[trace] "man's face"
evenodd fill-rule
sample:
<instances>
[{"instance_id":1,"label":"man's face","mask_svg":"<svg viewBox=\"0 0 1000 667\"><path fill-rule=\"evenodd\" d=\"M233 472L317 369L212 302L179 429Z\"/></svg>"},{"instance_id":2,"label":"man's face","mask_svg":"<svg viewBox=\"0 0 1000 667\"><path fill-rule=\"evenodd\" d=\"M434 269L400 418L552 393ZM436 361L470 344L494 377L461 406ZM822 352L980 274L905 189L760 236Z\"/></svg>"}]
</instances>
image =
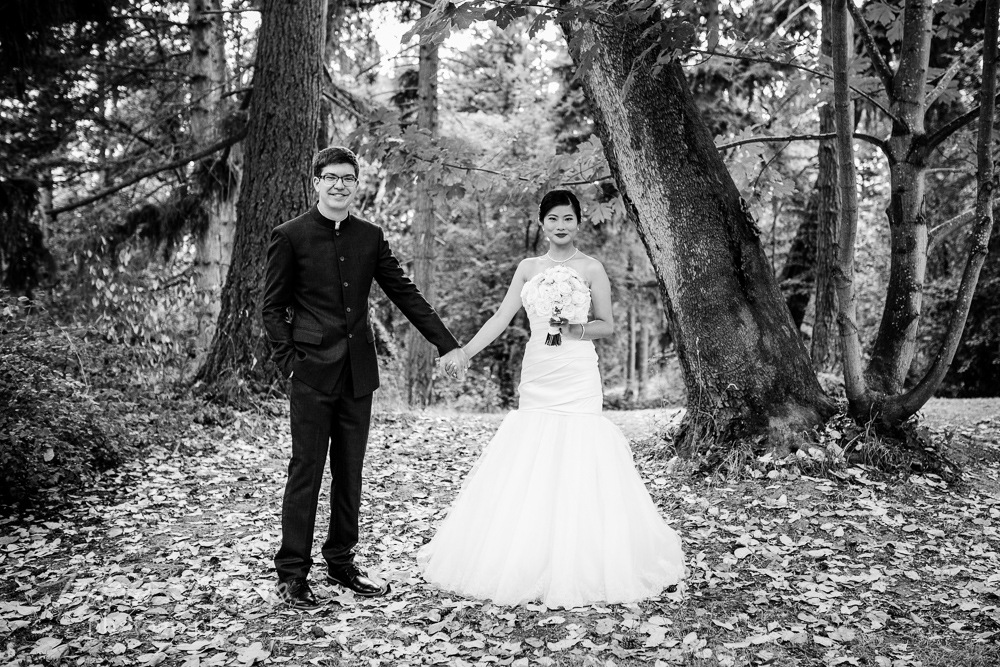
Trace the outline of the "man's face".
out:
<instances>
[{"instance_id":1,"label":"man's face","mask_svg":"<svg viewBox=\"0 0 1000 667\"><path fill-rule=\"evenodd\" d=\"M323 167L321 175L313 178L314 187L319 196L320 208L339 213L348 210L356 197L358 190L358 186L353 166L349 164L334 164Z\"/></svg>"}]
</instances>

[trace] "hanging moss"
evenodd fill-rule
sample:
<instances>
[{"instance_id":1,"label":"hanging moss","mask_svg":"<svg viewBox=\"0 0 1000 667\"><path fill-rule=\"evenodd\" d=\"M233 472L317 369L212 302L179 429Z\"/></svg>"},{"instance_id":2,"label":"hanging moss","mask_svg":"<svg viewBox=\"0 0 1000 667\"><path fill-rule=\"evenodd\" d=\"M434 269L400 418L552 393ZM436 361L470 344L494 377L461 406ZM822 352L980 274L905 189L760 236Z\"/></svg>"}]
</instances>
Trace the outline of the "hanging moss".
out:
<instances>
[{"instance_id":1,"label":"hanging moss","mask_svg":"<svg viewBox=\"0 0 1000 667\"><path fill-rule=\"evenodd\" d=\"M131 239L139 239L151 252L162 251L166 258L173 253L187 233L199 237L208 229L208 213L203 196L178 191L165 203L148 203L133 209L126 213L121 223L104 229L101 234L91 241L96 247L105 243L103 251L113 257L117 256L119 248Z\"/></svg>"},{"instance_id":2,"label":"hanging moss","mask_svg":"<svg viewBox=\"0 0 1000 667\"><path fill-rule=\"evenodd\" d=\"M165 256L171 254L186 233L190 233L197 238L201 237L207 232L209 224L209 218L204 195L185 194L171 201L163 208L162 241Z\"/></svg>"},{"instance_id":3,"label":"hanging moss","mask_svg":"<svg viewBox=\"0 0 1000 667\"><path fill-rule=\"evenodd\" d=\"M239 184L240 173L230 165L228 150L210 159L200 162L197 167L193 176L196 187L202 194L203 198L216 197L222 200L229 200L234 196ZM205 230L192 230L195 234L200 236Z\"/></svg>"}]
</instances>

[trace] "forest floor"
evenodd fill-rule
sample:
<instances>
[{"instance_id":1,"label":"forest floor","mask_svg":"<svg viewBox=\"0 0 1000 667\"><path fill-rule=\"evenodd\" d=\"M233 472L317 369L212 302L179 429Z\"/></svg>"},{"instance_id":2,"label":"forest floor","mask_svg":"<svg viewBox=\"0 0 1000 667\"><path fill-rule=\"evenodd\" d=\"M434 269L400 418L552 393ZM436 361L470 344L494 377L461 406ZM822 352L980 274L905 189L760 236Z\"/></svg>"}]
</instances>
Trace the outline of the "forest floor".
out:
<instances>
[{"instance_id":1,"label":"forest floor","mask_svg":"<svg viewBox=\"0 0 1000 667\"><path fill-rule=\"evenodd\" d=\"M636 604L553 610L534 604L504 607L442 593L425 584L415 570L414 551L428 539L502 416L429 412L381 414L373 425L367 462L359 562L393 582L388 597L369 601L318 582L314 587L327 603L315 612L292 611L276 604L271 559L277 546L280 501L289 442L285 404L274 401L258 412L235 413L219 424L209 412L195 415L183 438L105 476L96 488L64 503L0 518L0 665L53 665L470 665L840 665L996 667L1000 655L1000 400L935 401L924 412L929 427L965 465L965 483L951 488L932 475L887 480L859 466L812 478L790 464L754 468L740 480L695 475L688 464L664 457L653 436L673 413L666 410L606 413L632 439L636 463L657 505L684 540L689 576L681 590Z\"/></svg>"}]
</instances>

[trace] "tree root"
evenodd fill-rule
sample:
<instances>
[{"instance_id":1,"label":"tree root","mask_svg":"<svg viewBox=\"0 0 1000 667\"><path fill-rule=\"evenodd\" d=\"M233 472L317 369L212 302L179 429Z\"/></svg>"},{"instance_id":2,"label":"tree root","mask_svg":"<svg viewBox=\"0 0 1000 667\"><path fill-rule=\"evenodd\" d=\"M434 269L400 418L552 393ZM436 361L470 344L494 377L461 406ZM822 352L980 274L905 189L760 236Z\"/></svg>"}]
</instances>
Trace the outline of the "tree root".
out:
<instances>
[{"instance_id":1,"label":"tree root","mask_svg":"<svg viewBox=\"0 0 1000 667\"><path fill-rule=\"evenodd\" d=\"M269 399L286 396L287 381L269 368L262 372L243 374L235 371L221 374L214 382L208 383L197 380L191 388L193 394L218 405L231 407L240 410L256 410Z\"/></svg>"},{"instance_id":2,"label":"tree root","mask_svg":"<svg viewBox=\"0 0 1000 667\"><path fill-rule=\"evenodd\" d=\"M699 459L712 468L717 467L733 457L734 450L740 450L746 455L759 456L769 452L779 458L789 455L801 447L803 443L814 440L816 429L823 424L823 418L817 409L807 406L787 404L767 415L737 415L725 409L719 409L712 412L689 410L673 438L677 453L688 458Z\"/></svg>"},{"instance_id":3,"label":"tree root","mask_svg":"<svg viewBox=\"0 0 1000 667\"><path fill-rule=\"evenodd\" d=\"M841 444L845 463L849 465L861 464L889 476L898 477L933 474L939 477L950 485L960 484L963 479L962 466L946 454L943 439L935 439L928 428L922 425L915 419L911 419L900 426L892 428L870 424L863 427L851 422L846 426Z\"/></svg>"},{"instance_id":4,"label":"tree root","mask_svg":"<svg viewBox=\"0 0 1000 667\"><path fill-rule=\"evenodd\" d=\"M790 426L748 436L734 421L725 423L709 419L685 419L679 428L661 435L660 446L646 446L657 457L681 456L694 462L696 474L740 478L747 474L757 477L772 470L794 467L804 474L843 479L850 478L849 469L860 468L869 476L898 479L916 475L935 475L949 485L962 484L963 467L945 453L945 439L933 437L929 429L913 419L891 430L872 422L862 426L842 412L818 428L793 430Z\"/></svg>"}]
</instances>

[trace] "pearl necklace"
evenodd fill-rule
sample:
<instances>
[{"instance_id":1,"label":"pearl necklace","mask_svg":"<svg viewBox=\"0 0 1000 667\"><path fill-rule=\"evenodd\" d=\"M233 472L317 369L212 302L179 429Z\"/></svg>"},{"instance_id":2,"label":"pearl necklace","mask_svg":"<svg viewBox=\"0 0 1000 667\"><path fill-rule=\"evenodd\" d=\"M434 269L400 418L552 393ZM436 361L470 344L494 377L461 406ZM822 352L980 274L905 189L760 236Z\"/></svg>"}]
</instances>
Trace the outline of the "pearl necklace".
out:
<instances>
[{"instance_id":1,"label":"pearl necklace","mask_svg":"<svg viewBox=\"0 0 1000 667\"><path fill-rule=\"evenodd\" d=\"M548 251L545 256L556 264L560 265L564 264L572 259L579 253L579 249L576 248L575 252L569 257L564 260L556 260L550 256Z\"/></svg>"}]
</instances>

